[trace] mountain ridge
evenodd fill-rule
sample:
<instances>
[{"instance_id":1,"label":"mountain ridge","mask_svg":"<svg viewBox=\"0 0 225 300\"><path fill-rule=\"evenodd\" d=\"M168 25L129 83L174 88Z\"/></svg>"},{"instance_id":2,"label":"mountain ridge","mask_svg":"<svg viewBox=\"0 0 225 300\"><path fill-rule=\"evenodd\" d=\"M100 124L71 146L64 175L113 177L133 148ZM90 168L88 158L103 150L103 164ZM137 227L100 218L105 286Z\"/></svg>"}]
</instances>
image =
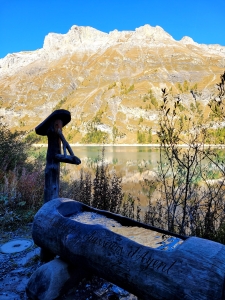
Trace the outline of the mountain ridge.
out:
<instances>
[{"instance_id":1,"label":"mountain ridge","mask_svg":"<svg viewBox=\"0 0 225 300\"><path fill-rule=\"evenodd\" d=\"M89 51L95 52L104 45L105 49L122 42L129 42L139 46L142 44L146 45L146 41L153 41L153 44L148 44L148 46L154 47L157 42L166 40L185 45L194 45L215 54L218 53L225 56L225 47L215 44L208 44L210 45L196 43L191 37L185 36L179 41L176 41L171 35L166 32L159 26L153 27L147 24L135 29L135 31L121 31L115 30L108 33L103 32L88 26L80 26L73 25L69 31L65 34L50 33L44 38L43 48L32 51L22 51L17 53L7 54L4 58L0 59L0 75L15 64L17 61L22 60L21 65L22 67L40 58L42 59L53 60L67 54L71 54L79 50L84 52ZM51 51L57 52L60 50L58 55L54 56Z\"/></svg>"},{"instance_id":2,"label":"mountain ridge","mask_svg":"<svg viewBox=\"0 0 225 300\"><path fill-rule=\"evenodd\" d=\"M160 100L161 89L166 87L176 94L181 94L182 86L185 85L185 91L182 96L185 104L193 100L189 90L196 85L201 92L200 100L205 106L211 97L212 89L225 67L225 46L198 44L189 37L184 37L178 42L159 26L144 25L132 31L113 31L105 33L91 27L74 25L66 34L49 33L44 40L43 48L33 51L9 54L4 58L0 60L0 113L6 123L13 129L33 130L38 124L42 120L56 108L70 109L72 116L72 121L65 131L72 142L82 142L90 129L90 124L94 125L97 130L108 135L110 142L114 139L113 132L116 127L117 133L115 142L122 143L137 143L137 132L153 130L153 134L157 129L158 110L157 105Z\"/></svg>"}]
</instances>

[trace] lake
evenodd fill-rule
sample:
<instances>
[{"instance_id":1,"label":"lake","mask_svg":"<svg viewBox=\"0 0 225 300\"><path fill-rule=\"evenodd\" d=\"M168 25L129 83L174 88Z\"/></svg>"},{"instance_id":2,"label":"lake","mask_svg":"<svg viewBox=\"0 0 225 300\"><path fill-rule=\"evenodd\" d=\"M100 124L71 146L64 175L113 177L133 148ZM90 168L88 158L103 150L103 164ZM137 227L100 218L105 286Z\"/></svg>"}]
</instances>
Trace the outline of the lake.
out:
<instances>
[{"instance_id":1,"label":"lake","mask_svg":"<svg viewBox=\"0 0 225 300\"><path fill-rule=\"evenodd\" d=\"M115 170L117 175L118 176L122 177L122 183L123 191L127 194L129 193L135 197L140 197L143 206L148 205L148 200L146 196L146 189L143 188L143 178L153 179L158 168L158 163L160 159L160 150L156 147L145 145L140 146L136 145L122 145L112 146L104 145L104 162L107 163L109 171ZM72 180L79 179L80 175L80 170L83 169L92 173L92 180L94 177L94 170L99 160L101 159L103 146L77 145L71 147L75 155L81 159L81 163L79 166L67 164L61 164L61 175L68 180ZM219 155L224 157L224 148ZM47 147L43 147L41 151L46 151ZM208 162L207 165L209 168Z\"/></svg>"},{"instance_id":2,"label":"lake","mask_svg":"<svg viewBox=\"0 0 225 300\"><path fill-rule=\"evenodd\" d=\"M122 173L126 173L128 170L139 171L145 167L148 167L149 170L153 170L157 168L157 161L159 161L159 149L146 146L104 146L105 157L104 161L113 166L120 166ZM77 147L72 147L75 155L81 159L81 166L87 167L94 163L98 162L99 156L101 159L103 146L79 146Z\"/></svg>"},{"instance_id":3,"label":"lake","mask_svg":"<svg viewBox=\"0 0 225 300\"><path fill-rule=\"evenodd\" d=\"M135 197L139 197L144 206L148 204L139 181L145 178L152 178L157 170L157 163L159 160L159 148L146 146L108 146L104 146L104 161L107 163L109 171L115 170L117 176L122 176L122 182L123 190L126 194L131 193ZM81 162L79 166L67 164L61 164L61 176L67 176L67 179L79 179L80 175L80 170L90 171L93 175L97 162L101 159L103 146L92 146L80 145L78 146L72 146L73 151L76 156L80 158ZM46 151L47 147L41 147L42 151Z\"/></svg>"}]
</instances>

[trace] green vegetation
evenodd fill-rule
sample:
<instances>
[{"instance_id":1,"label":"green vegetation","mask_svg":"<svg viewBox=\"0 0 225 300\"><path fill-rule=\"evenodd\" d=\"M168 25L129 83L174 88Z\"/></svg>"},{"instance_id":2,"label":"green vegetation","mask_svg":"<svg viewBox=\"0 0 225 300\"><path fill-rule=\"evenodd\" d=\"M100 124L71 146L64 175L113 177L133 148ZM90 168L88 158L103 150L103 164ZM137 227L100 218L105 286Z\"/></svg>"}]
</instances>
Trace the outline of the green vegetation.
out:
<instances>
[{"instance_id":1,"label":"green vegetation","mask_svg":"<svg viewBox=\"0 0 225 300\"><path fill-rule=\"evenodd\" d=\"M148 92L143 98L143 102L149 102L153 105L155 109L158 109L158 103L156 97L155 97L153 92L150 88ZM149 103L147 106L146 104L146 109L151 109L151 105Z\"/></svg>"},{"instance_id":2,"label":"green vegetation","mask_svg":"<svg viewBox=\"0 0 225 300\"><path fill-rule=\"evenodd\" d=\"M108 90L109 90L116 86L116 82L112 83L110 86L109 84Z\"/></svg>"},{"instance_id":3,"label":"green vegetation","mask_svg":"<svg viewBox=\"0 0 225 300\"><path fill-rule=\"evenodd\" d=\"M186 79L183 84L183 90L184 92L188 92L190 88L189 89L189 85Z\"/></svg>"},{"instance_id":4,"label":"green vegetation","mask_svg":"<svg viewBox=\"0 0 225 300\"><path fill-rule=\"evenodd\" d=\"M30 145L34 143L47 144L47 136L44 136L38 135L34 132L36 131L32 131L28 133L27 133L25 137L25 143L28 143Z\"/></svg>"},{"instance_id":5,"label":"green vegetation","mask_svg":"<svg viewBox=\"0 0 225 300\"><path fill-rule=\"evenodd\" d=\"M196 82L190 89L191 90L195 92L198 90L198 86Z\"/></svg>"},{"instance_id":6,"label":"green vegetation","mask_svg":"<svg viewBox=\"0 0 225 300\"><path fill-rule=\"evenodd\" d=\"M137 142L140 144L148 144L152 143L152 130L150 129L147 131L137 131Z\"/></svg>"},{"instance_id":7,"label":"green vegetation","mask_svg":"<svg viewBox=\"0 0 225 300\"><path fill-rule=\"evenodd\" d=\"M145 132L143 132L137 131L137 139L138 143L142 144L146 143L146 137Z\"/></svg>"},{"instance_id":8,"label":"green vegetation","mask_svg":"<svg viewBox=\"0 0 225 300\"><path fill-rule=\"evenodd\" d=\"M13 133L4 125L3 125L0 120L0 164L1 170L2 172L6 171L6 172L14 169L14 168L19 166L21 170L24 161L27 159L27 150L30 146L29 141L26 142L24 139L25 134L22 132L17 132L17 131Z\"/></svg>"},{"instance_id":9,"label":"green vegetation","mask_svg":"<svg viewBox=\"0 0 225 300\"><path fill-rule=\"evenodd\" d=\"M208 132L208 137L206 141L209 144L225 144L225 128L219 128L212 130L213 129L209 129Z\"/></svg>"},{"instance_id":10,"label":"green vegetation","mask_svg":"<svg viewBox=\"0 0 225 300\"><path fill-rule=\"evenodd\" d=\"M89 144L93 143L100 144L105 143L108 139L108 134L99 130L92 125L94 124L91 124L88 128L88 132L82 139L82 143Z\"/></svg>"},{"instance_id":11,"label":"green vegetation","mask_svg":"<svg viewBox=\"0 0 225 300\"><path fill-rule=\"evenodd\" d=\"M139 126L144 120L142 116L140 116L138 124Z\"/></svg>"},{"instance_id":12,"label":"green vegetation","mask_svg":"<svg viewBox=\"0 0 225 300\"><path fill-rule=\"evenodd\" d=\"M7 228L9 230L15 228L24 223L32 221L35 212L40 207L43 196L44 187L43 183L44 177L43 166L44 168L43 162L40 160L31 161L29 157L29 152L31 148L31 144L32 140L25 140L23 133L19 132L12 133L7 127L0 123L0 215L1 229L3 230Z\"/></svg>"},{"instance_id":13,"label":"green vegetation","mask_svg":"<svg viewBox=\"0 0 225 300\"><path fill-rule=\"evenodd\" d=\"M60 109L61 109L62 105L67 101L67 97L65 97L59 101L57 105L53 108L53 111Z\"/></svg>"},{"instance_id":14,"label":"green vegetation","mask_svg":"<svg viewBox=\"0 0 225 300\"><path fill-rule=\"evenodd\" d=\"M114 125L112 131L112 140L113 144L116 143L117 139L123 138L125 135L124 133L120 132L118 128Z\"/></svg>"},{"instance_id":15,"label":"green vegetation","mask_svg":"<svg viewBox=\"0 0 225 300\"><path fill-rule=\"evenodd\" d=\"M89 143L94 143L101 144L107 142L107 141L109 137L108 133L102 131L97 128L98 125L102 124L101 122L102 116L104 112L101 110L99 110L95 116L92 120L93 121L88 122L86 127L87 131L86 135L82 138L82 143L88 144Z\"/></svg>"},{"instance_id":16,"label":"green vegetation","mask_svg":"<svg viewBox=\"0 0 225 300\"><path fill-rule=\"evenodd\" d=\"M177 83L177 87L180 92L182 93L186 93L191 91L196 92L198 88L198 86L196 82L192 87L190 83L191 82L189 82L186 80L184 80L183 84L179 83Z\"/></svg>"},{"instance_id":17,"label":"green vegetation","mask_svg":"<svg viewBox=\"0 0 225 300\"><path fill-rule=\"evenodd\" d=\"M96 161L96 165L93 180L90 171L85 171L81 168L80 176L79 180L75 180L70 182L66 187L63 193L63 197L67 197L72 198L99 209L107 210L115 213L119 213L132 218L140 219L140 209L139 205L135 205L135 201L133 196L129 194L126 196L122 190L122 178L118 176L115 171L109 173L109 168L105 161L104 154L104 146L102 152L102 156Z\"/></svg>"},{"instance_id":18,"label":"green vegetation","mask_svg":"<svg viewBox=\"0 0 225 300\"><path fill-rule=\"evenodd\" d=\"M225 104L225 71L220 77L221 80L219 84L217 84L217 87L218 93L214 95L213 99L210 101L209 106L211 108L213 116L214 116L216 120L224 120L225 118L225 112L224 108Z\"/></svg>"},{"instance_id":19,"label":"green vegetation","mask_svg":"<svg viewBox=\"0 0 225 300\"><path fill-rule=\"evenodd\" d=\"M121 83L121 95L125 95L124 94L126 95L132 91L134 90L134 84L130 85L132 86L127 87L126 84L125 85L122 81Z\"/></svg>"}]
</instances>

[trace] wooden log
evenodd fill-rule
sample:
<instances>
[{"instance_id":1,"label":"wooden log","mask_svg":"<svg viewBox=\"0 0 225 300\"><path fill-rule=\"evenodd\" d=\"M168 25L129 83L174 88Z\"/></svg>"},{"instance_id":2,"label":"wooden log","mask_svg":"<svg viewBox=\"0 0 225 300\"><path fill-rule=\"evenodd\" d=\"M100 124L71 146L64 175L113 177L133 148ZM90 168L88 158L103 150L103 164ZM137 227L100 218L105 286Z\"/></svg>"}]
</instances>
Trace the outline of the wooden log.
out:
<instances>
[{"instance_id":1,"label":"wooden log","mask_svg":"<svg viewBox=\"0 0 225 300\"><path fill-rule=\"evenodd\" d=\"M125 289L140 298L148 300L154 299L217 300L225 299L224 277L225 273L225 246L211 241L195 237L185 238L132 220L109 212L97 210L73 200L57 198L47 203L39 210L34 219L33 228L33 240L39 246L49 250L75 266L88 270L105 279ZM82 218L75 219L81 213L88 212L100 216L104 216L110 222L118 222L123 229L145 229L150 235L154 233L169 235L181 239L176 247L168 249L160 247L156 248L144 245L110 229L103 224L86 224Z\"/></svg>"},{"instance_id":2,"label":"wooden log","mask_svg":"<svg viewBox=\"0 0 225 300\"><path fill-rule=\"evenodd\" d=\"M52 129L53 130L49 130L48 135L48 146L46 158L45 177L44 198L44 203L45 203L55 198L59 197L59 186L60 166L60 162L55 159L56 154L61 154L61 147L57 133Z\"/></svg>"},{"instance_id":3,"label":"wooden log","mask_svg":"<svg viewBox=\"0 0 225 300\"><path fill-rule=\"evenodd\" d=\"M56 156L55 154L55 158L57 161L67 163L79 165L81 162L79 158L73 155L74 156L65 155L61 154L57 154Z\"/></svg>"}]
</instances>

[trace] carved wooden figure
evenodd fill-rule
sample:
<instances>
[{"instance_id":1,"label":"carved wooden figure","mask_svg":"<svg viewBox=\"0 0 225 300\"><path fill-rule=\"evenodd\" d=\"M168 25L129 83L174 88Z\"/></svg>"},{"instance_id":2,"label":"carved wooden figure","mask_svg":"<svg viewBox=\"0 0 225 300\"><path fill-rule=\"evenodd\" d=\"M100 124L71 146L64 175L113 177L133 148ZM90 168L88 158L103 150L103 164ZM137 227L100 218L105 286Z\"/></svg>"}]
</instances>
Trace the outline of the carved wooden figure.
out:
<instances>
[{"instance_id":1,"label":"carved wooden figure","mask_svg":"<svg viewBox=\"0 0 225 300\"><path fill-rule=\"evenodd\" d=\"M61 109L55 111L50 115L40 124L34 129L38 135L47 136L48 138L48 145L46 161L45 176L45 180L44 201L45 203L55 198L59 197L59 184L60 166L60 162L64 162L78 165L81 163L80 159L75 156L70 146L66 140L62 133L62 128L70 122L71 118L70 112L66 110ZM63 156L61 153L61 141L63 145ZM70 155L67 155L66 150L68 150Z\"/></svg>"},{"instance_id":2,"label":"carved wooden figure","mask_svg":"<svg viewBox=\"0 0 225 300\"><path fill-rule=\"evenodd\" d=\"M63 135L62 128L69 123L71 119L71 115L69 111L62 109L56 110L51 114L40 124L34 129L38 135L47 136L48 140L48 146L46 160L45 176L44 199L44 203L59 197L59 186L60 166L60 162L62 162L79 165L81 162L79 158L75 156L70 146ZM44 251L42 248L42 259L47 261L53 257L49 252L49 257L47 256L48 250ZM63 154L61 154L61 142L63 147ZM68 151L70 155L67 154L67 149Z\"/></svg>"}]
</instances>

